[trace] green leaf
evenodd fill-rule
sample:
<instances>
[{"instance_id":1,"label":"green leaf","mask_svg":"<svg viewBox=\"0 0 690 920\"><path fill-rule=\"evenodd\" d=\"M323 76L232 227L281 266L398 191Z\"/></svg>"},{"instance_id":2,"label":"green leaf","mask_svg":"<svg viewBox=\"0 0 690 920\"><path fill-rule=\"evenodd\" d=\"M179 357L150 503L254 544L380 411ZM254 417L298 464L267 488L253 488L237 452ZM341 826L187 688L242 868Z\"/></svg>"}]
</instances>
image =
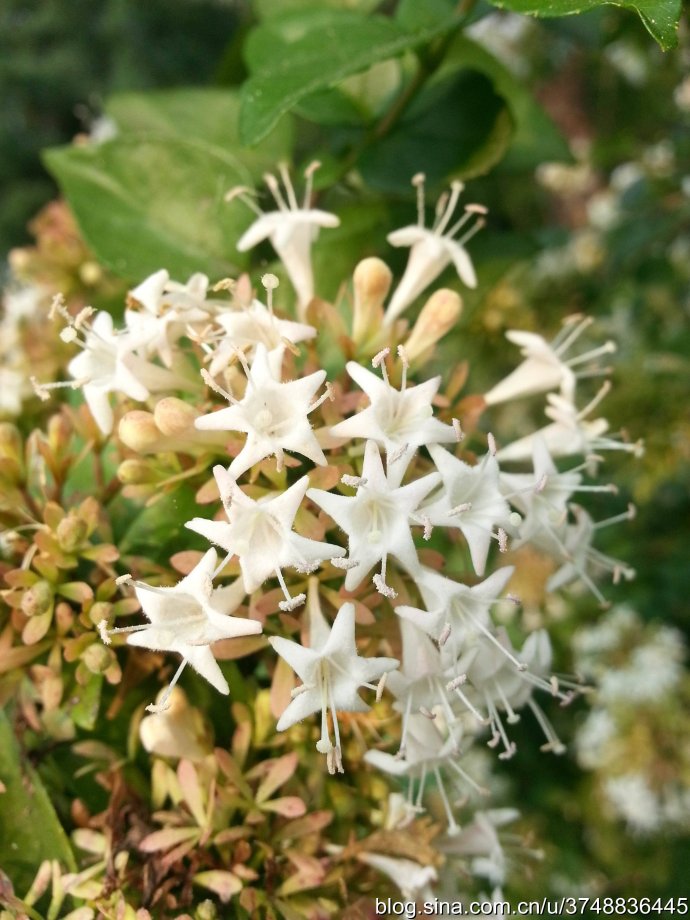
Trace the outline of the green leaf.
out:
<instances>
[{"instance_id":1,"label":"green leaf","mask_svg":"<svg viewBox=\"0 0 690 920\"><path fill-rule=\"evenodd\" d=\"M50 799L37 773L23 755L14 736L10 723L4 711L0 710L0 777L7 790L0 794L0 864L20 893L28 889L41 862L46 859L56 859L71 871L75 871L76 865L69 843L51 803Z\"/></svg>"},{"instance_id":2,"label":"green leaf","mask_svg":"<svg viewBox=\"0 0 690 920\"><path fill-rule=\"evenodd\" d=\"M231 274L247 262L235 252L235 243L253 217L243 206L224 202L225 191L238 184L249 185L291 149L289 124L269 136L259 150L242 149L237 138L238 98L228 91L182 90L168 93L130 94L113 97L107 112L115 119L121 132L112 140L99 145L74 146L47 151L44 155L48 167L58 181L76 217L86 241L105 265L126 280L135 281L163 267L180 279L200 270L215 277Z\"/></svg>"},{"instance_id":3,"label":"green leaf","mask_svg":"<svg viewBox=\"0 0 690 920\"><path fill-rule=\"evenodd\" d=\"M99 674L93 674L84 686L76 686L70 696L70 716L75 725L88 731L92 731L95 727L100 705L103 677Z\"/></svg>"},{"instance_id":4,"label":"green leaf","mask_svg":"<svg viewBox=\"0 0 690 920\"><path fill-rule=\"evenodd\" d=\"M462 35L458 35L454 39L444 61L444 69L465 67L481 72L491 79L497 92L505 99L515 123L515 131L506 160L513 169L531 169L547 160L570 161L572 156L566 140L527 88L496 58L484 48Z\"/></svg>"},{"instance_id":5,"label":"green leaf","mask_svg":"<svg viewBox=\"0 0 690 920\"><path fill-rule=\"evenodd\" d=\"M303 16L300 34L286 45L274 44L270 58L264 52L259 60L256 50L248 55L256 71L243 86L240 116L240 137L245 144L255 144L264 137L284 114L312 93L328 88L382 60L397 56L431 40L454 26L457 20L453 19L418 32L406 32L390 19L377 15L364 16L345 10L318 10L311 18Z\"/></svg>"},{"instance_id":6,"label":"green leaf","mask_svg":"<svg viewBox=\"0 0 690 920\"><path fill-rule=\"evenodd\" d=\"M499 8L541 17L552 17L570 15L584 12L601 6L606 3L636 11L647 29L664 51L677 46L678 37L677 33L683 0L489 0L493 5Z\"/></svg>"},{"instance_id":7,"label":"green leaf","mask_svg":"<svg viewBox=\"0 0 690 920\"><path fill-rule=\"evenodd\" d=\"M167 558L175 552L188 548L192 545L196 546L196 539L183 525L200 511L195 499L195 489L183 486L171 494L164 496L153 505L141 509L135 509L135 516L117 543L122 555L153 553L153 558Z\"/></svg>"},{"instance_id":8,"label":"green leaf","mask_svg":"<svg viewBox=\"0 0 690 920\"><path fill-rule=\"evenodd\" d=\"M512 134L513 122L505 102L495 91L492 82L483 74L470 69L458 71L424 89L390 133L361 156L360 165L363 176L372 186L391 192L408 192L411 176L423 170L432 186L445 180L450 176L467 178L485 173L504 155Z\"/></svg>"},{"instance_id":9,"label":"green leaf","mask_svg":"<svg viewBox=\"0 0 690 920\"><path fill-rule=\"evenodd\" d=\"M274 168L276 162L289 156L292 138L291 124L285 119L260 147L249 150L239 145L238 125L240 106L239 93L225 89L203 88L184 88L180 89L138 93L121 93L110 97L105 105L106 114L115 120L120 134L163 135L195 140L231 153L244 167L254 180L260 180L266 171Z\"/></svg>"},{"instance_id":10,"label":"green leaf","mask_svg":"<svg viewBox=\"0 0 690 920\"><path fill-rule=\"evenodd\" d=\"M137 280L165 266L174 277L185 278L197 270L218 277L237 271L238 259L233 259L235 242L248 224L248 216L242 208L230 206L223 200L225 192L235 185L248 183L250 176L233 155L197 142L172 138L150 138L124 136L99 146L72 147L48 151L44 156L48 167L58 181L75 215L86 241L105 265L124 279Z\"/></svg>"}]
</instances>

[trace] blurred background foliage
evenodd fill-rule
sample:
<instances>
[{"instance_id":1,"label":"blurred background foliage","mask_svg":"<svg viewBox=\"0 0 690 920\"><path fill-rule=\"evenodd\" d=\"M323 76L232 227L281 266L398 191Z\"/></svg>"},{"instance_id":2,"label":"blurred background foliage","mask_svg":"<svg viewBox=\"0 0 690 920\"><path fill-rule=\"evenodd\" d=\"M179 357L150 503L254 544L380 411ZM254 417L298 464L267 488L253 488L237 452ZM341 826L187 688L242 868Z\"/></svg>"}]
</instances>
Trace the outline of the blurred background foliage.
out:
<instances>
[{"instance_id":1,"label":"blurred background foliage","mask_svg":"<svg viewBox=\"0 0 690 920\"><path fill-rule=\"evenodd\" d=\"M86 243L74 270L93 258L107 273L83 293L98 307L164 264L176 278L200 269L216 277L248 267L231 244L250 221L239 205L223 205L222 193L238 182L260 183L261 174L282 157L299 166L318 156L320 204L342 216L342 228L321 240L314 254L320 293L333 298L357 259L376 252L400 273L405 258L386 246L380 230L409 222L414 204L409 176L423 168L437 192L452 175L466 177L470 196L490 207L489 227L471 243L480 286L466 295L464 317L439 354L439 362L471 361L470 391L479 392L517 362L503 335L511 327L555 334L563 316L583 311L596 317L600 334L618 342L613 391L603 405L606 418L647 444L642 460L608 459L607 475L639 509L633 523L603 533L602 548L637 568L637 581L607 590L608 596L635 609L644 623L664 622L689 635L687 547L690 533L690 34L682 21L678 48L663 52L631 12L606 5L577 17L535 19L492 13L482 2L471 6L463 35L444 26L453 5L437 2L353 3L259 0L254 4L183 0L75 0L34 4L5 0L0 11L0 250L28 242L27 222L61 187ZM506 887L516 897L590 890L613 896L685 895L690 842L676 827L661 825L649 834L626 824L601 797L602 772L578 766L575 751L556 762L539 753L536 732L525 726L518 756L502 769L511 802L518 796L528 825L546 851L544 862ZM567 607L533 611L533 627L545 621L555 638L559 660L574 669L573 636L605 616L591 597L579 596ZM29 737L36 766L63 817L77 789L73 781L74 755ZM34 226L40 247L11 254L14 271L26 281L52 284L65 259L46 246L46 216ZM558 715L557 730L568 740L588 718L585 702ZM689 761L687 723L678 717L667 740L677 761ZM114 749L126 745L127 713L105 726ZM501 430L518 429L533 407L495 415ZM267 247L259 270L281 272ZM314 48L330 55L328 68L314 68ZM76 135L92 132L91 141L63 148ZM131 766L133 782L142 786L141 764ZM668 707L684 705L686 685ZM377 8L396 20L367 17Z\"/></svg>"}]
</instances>

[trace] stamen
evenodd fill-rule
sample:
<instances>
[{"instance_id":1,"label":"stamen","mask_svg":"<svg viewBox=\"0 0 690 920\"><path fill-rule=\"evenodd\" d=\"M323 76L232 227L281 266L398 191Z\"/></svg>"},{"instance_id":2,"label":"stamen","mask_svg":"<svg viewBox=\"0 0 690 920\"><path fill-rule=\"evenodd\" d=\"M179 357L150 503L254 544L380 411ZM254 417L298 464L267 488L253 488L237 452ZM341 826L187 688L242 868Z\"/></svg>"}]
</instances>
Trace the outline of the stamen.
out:
<instances>
[{"instance_id":1,"label":"stamen","mask_svg":"<svg viewBox=\"0 0 690 920\"><path fill-rule=\"evenodd\" d=\"M389 464L395 463L403 457L409 448L409 443L405 443L400 447L392 454L388 460Z\"/></svg>"},{"instance_id":2,"label":"stamen","mask_svg":"<svg viewBox=\"0 0 690 920\"><path fill-rule=\"evenodd\" d=\"M289 591L286 585L281 569L277 566L275 572L281 588L286 599L279 603L279 608L285 612L290 612L303 604L306 600L306 595L302 593L294 597L290 595Z\"/></svg>"},{"instance_id":3,"label":"stamen","mask_svg":"<svg viewBox=\"0 0 690 920\"><path fill-rule=\"evenodd\" d=\"M436 719L437 714L433 712L424 706L420 706L418 710L421 715L432 721Z\"/></svg>"},{"instance_id":4,"label":"stamen","mask_svg":"<svg viewBox=\"0 0 690 920\"><path fill-rule=\"evenodd\" d=\"M299 210L299 206L295 194L288 168L286 163L282 162L278 165L278 169L284 184L286 191L290 207L293 210Z\"/></svg>"},{"instance_id":5,"label":"stamen","mask_svg":"<svg viewBox=\"0 0 690 920\"><path fill-rule=\"evenodd\" d=\"M146 708L147 711L153 713L161 713L169 708L168 703L169 698L172 692L187 664L187 659L183 659L179 667L158 704L153 703L148 705Z\"/></svg>"},{"instance_id":6,"label":"stamen","mask_svg":"<svg viewBox=\"0 0 690 920\"><path fill-rule=\"evenodd\" d=\"M265 173L263 177L266 184L274 199L279 210L284 211L288 211L289 209L283 198L280 190L280 186L276 177L269 173Z\"/></svg>"},{"instance_id":7,"label":"stamen","mask_svg":"<svg viewBox=\"0 0 690 920\"><path fill-rule=\"evenodd\" d=\"M262 276L261 282L266 291L267 297L267 306L269 311L273 316L273 291L279 287L279 279L273 274L267 273Z\"/></svg>"},{"instance_id":8,"label":"stamen","mask_svg":"<svg viewBox=\"0 0 690 920\"><path fill-rule=\"evenodd\" d=\"M376 690L376 701L377 703L381 701L387 680L388 672L384 672L379 681Z\"/></svg>"},{"instance_id":9,"label":"stamen","mask_svg":"<svg viewBox=\"0 0 690 920\"><path fill-rule=\"evenodd\" d=\"M454 212L460 195L464 188L464 183L458 180L451 182L451 193L445 210L440 220L434 228L434 232L440 236L443 235L446 228Z\"/></svg>"},{"instance_id":10,"label":"stamen","mask_svg":"<svg viewBox=\"0 0 690 920\"><path fill-rule=\"evenodd\" d=\"M454 770L455 770L462 779L481 796L489 796L492 792L487 788L480 785L462 768L454 761L449 759L446 763Z\"/></svg>"},{"instance_id":11,"label":"stamen","mask_svg":"<svg viewBox=\"0 0 690 920\"><path fill-rule=\"evenodd\" d=\"M361 477L348 474L344 474L341 478L341 482L346 485L355 488L366 485L368 479Z\"/></svg>"},{"instance_id":12,"label":"stamen","mask_svg":"<svg viewBox=\"0 0 690 920\"><path fill-rule=\"evenodd\" d=\"M487 435L487 440L489 453L493 456L496 456L497 451L497 447L495 439L492 433L490 431Z\"/></svg>"},{"instance_id":13,"label":"stamen","mask_svg":"<svg viewBox=\"0 0 690 920\"><path fill-rule=\"evenodd\" d=\"M228 401L231 405L239 405L238 400L234 397L230 391L223 388L216 382L206 368L201 368L200 373L201 376L206 385L213 391Z\"/></svg>"},{"instance_id":14,"label":"stamen","mask_svg":"<svg viewBox=\"0 0 690 920\"><path fill-rule=\"evenodd\" d=\"M456 836L460 829L453 816L452 812L440 772L439 767L435 765L434 773L437 783L438 789L442 799L448 822L448 836Z\"/></svg>"},{"instance_id":15,"label":"stamen","mask_svg":"<svg viewBox=\"0 0 690 920\"><path fill-rule=\"evenodd\" d=\"M446 643L451 633L451 626L450 622L446 622L439 636L438 643L439 647L443 647Z\"/></svg>"},{"instance_id":16,"label":"stamen","mask_svg":"<svg viewBox=\"0 0 690 920\"><path fill-rule=\"evenodd\" d=\"M345 570L349 570L356 567L359 563L355 560L350 559L345 557L333 557L330 561L333 566L340 569Z\"/></svg>"},{"instance_id":17,"label":"stamen","mask_svg":"<svg viewBox=\"0 0 690 920\"><path fill-rule=\"evenodd\" d=\"M460 421L456 418L452 418L452 425L455 433L456 439L458 443L462 442L465 436L461 426Z\"/></svg>"},{"instance_id":18,"label":"stamen","mask_svg":"<svg viewBox=\"0 0 690 920\"><path fill-rule=\"evenodd\" d=\"M419 227L424 227L425 223L425 215L424 211L425 199L425 174L420 172L414 175L411 181L416 190L417 212L417 221Z\"/></svg>"},{"instance_id":19,"label":"stamen","mask_svg":"<svg viewBox=\"0 0 690 920\"><path fill-rule=\"evenodd\" d=\"M255 190L249 187L237 186L227 192L224 196L224 202L231 203L234 199L238 198L258 216L256 217L261 217L263 213L260 208L251 196L256 195Z\"/></svg>"},{"instance_id":20,"label":"stamen","mask_svg":"<svg viewBox=\"0 0 690 920\"><path fill-rule=\"evenodd\" d=\"M313 177L315 173L322 165L320 161L314 159L306 168L304 172L305 181L305 188L303 204L304 211L310 208L313 186Z\"/></svg>"}]
</instances>

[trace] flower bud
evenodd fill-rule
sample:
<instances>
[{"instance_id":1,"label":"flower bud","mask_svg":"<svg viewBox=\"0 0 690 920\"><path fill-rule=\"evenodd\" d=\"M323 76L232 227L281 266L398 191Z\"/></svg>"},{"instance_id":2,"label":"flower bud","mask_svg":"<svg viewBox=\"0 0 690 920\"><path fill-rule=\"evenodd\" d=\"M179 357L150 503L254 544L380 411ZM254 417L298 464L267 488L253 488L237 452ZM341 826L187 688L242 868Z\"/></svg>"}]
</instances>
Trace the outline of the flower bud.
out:
<instances>
[{"instance_id":1,"label":"flower bud","mask_svg":"<svg viewBox=\"0 0 690 920\"><path fill-rule=\"evenodd\" d=\"M201 760L213 749L201 712L189 704L186 694L180 687L174 687L168 698L168 707L165 711L146 716L140 724L139 731L143 746L149 752L163 757L186 758L195 761ZM167 691L163 689L158 697L158 702Z\"/></svg>"},{"instance_id":2,"label":"flower bud","mask_svg":"<svg viewBox=\"0 0 690 920\"><path fill-rule=\"evenodd\" d=\"M94 643L87 648L80 658L88 670L95 674L101 673L105 672L112 663L113 652L100 643Z\"/></svg>"},{"instance_id":3,"label":"flower bud","mask_svg":"<svg viewBox=\"0 0 690 920\"><path fill-rule=\"evenodd\" d=\"M135 485L150 482L154 477L150 465L144 461L136 459L127 459L122 462L118 469L118 479L125 485Z\"/></svg>"},{"instance_id":4,"label":"flower bud","mask_svg":"<svg viewBox=\"0 0 690 920\"><path fill-rule=\"evenodd\" d=\"M39 615L47 612L50 608L53 598L53 592L51 586L47 581L42 580L37 582L23 594L21 602L21 611L28 617Z\"/></svg>"},{"instance_id":5,"label":"flower bud","mask_svg":"<svg viewBox=\"0 0 690 920\"><path fill-rule=\"evenodd\" d=\"M373 257L362 260L356 267L353 275L354 291L353 340L360 344L380 326L384 314L383 305L389 291L392 280L392 273L386 264L378 258Z\"/></svg>"},{"instance_id":6,"label":"flower bud","mask_svg":"<svg viewBox=\"0 0 690 920\"><path fill-rule=\"evenodd\" d=\"M155 452L159 449L159 444L161 440L161 434L151 413L140 410L134 410L127 413L120 421L118 432L120 440L128 447L140 453Z\"/></svg>"},{"instance_id":7,"label":"flower bud","mask_svg":"<svg viewBox=\"0 0 690 920\"><path fill-rule=\"evenodd\" d=\"M88 535L88 524L82 519L73 515L67 515L58 525L56 532L56 536L61 549L65 552L70 553L74 552L84 541Z\"/></svg>"},{"instance_id":8,"label":"flower bud","mask_svg":"<svg viewBox=\"0 0 690 920\"><path fill-rule=\"evenodd\" d=\"M12 423L1 423L0 428L0 475L6 483L17 484L22 480L22 440L17 428Z\"/></svg>"},{"instance_id":9,"label":"flower bud","mask_svg":"<svg viewBox=\"0 0 690 920\"><path fill-rule=\"evenodd\" d=\"M155 423L162 434L168 436L182 435L193 428L195 419L201 414L189 404L175 397L168 397L159 401L154 410Z\"/></svg>"},{"instance_id":10,"label":"flower bud","mask_svg":"<svg viewBox=\"0 0 690 920\"><path fill-rule=\"evenodd\" d=\"M414 361L435 345L455 324L462 311L462 299L458 293L448 289L441 289L434 292L425 304L420 313L412 331L404 346L410 361Z\"/></svg>"}]
</instances>

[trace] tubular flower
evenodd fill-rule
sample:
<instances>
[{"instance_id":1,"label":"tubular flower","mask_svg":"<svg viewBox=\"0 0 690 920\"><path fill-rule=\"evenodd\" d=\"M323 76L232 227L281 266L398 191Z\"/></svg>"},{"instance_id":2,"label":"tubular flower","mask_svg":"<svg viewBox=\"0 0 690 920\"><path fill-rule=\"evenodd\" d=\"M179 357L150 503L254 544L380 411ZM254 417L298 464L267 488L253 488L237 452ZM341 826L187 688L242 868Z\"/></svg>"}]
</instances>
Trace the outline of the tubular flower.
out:
<instances>
[{"instance_id":1,"label":"tubular flower","mask_svg":"<svg viewBox=\"0 0 690 920\"><path fill-rule=\"evenodd\" d=\"M202 535L226 551L226 563L233 554L238 557L243 580L247 593L252 593L269 577L276 576L285 596L280 609L288 610L300 605L305 599L303 593L293 598L289 593L282 574L282 568L293 567L302 572L312 571L325 559L345 555L344 549L333 544L323 543L300 536L292 530L294 519L308 487L308 477L304 477L282 493L254 501L238 487L230 472L221 466L215 466L214 473L228 521L214 521L196 517L184 526Z\"/></svg>"},{"instance_id":2,"label":"tubular flower","mask_svg":"<svg viewBox=\"0 0 690 920\"><path fill-rule=\"evenodd\" d=\"M358 655L354 633L354 605L348 602L341 607L331 627L326 623L315 593L310 596L308 611L309 616L310 644L308 648L282 637L273 637L269 640L276 652L285 660L301 679L302 685L293 690L293 698L281 716L277 726L278 731L282 731L316 712L321 711L321 737L316 746L319 752L326 755L329 773L343 772L338 712L366 712L369 708L357 693L360 686L376 689L371 682L377 681L386 673L397 667L398 661L392 658L363 658ZM330 709L335 743L331 741L327 722Z\"/></svg>"},{"instance_id":3,"label":"tubular flower","mask_svg":"<svg viewBox=\"0 0 690 920\"><path fill-rule=\"evenodd\" d=\"M313 270L311 260L311 246L316 239L320 228L335 228L341 223L336 215L310 207L313 184L313 174L321 164L314 162L305 171L306 186L302 206L298 202L287 167L283 164L278 168L286 191L284 198L275 175L267 174L264 178L278 209L263 214L249 195L249 190L244 188L234 189L226 197L226 201L239 196L257 215L257 219L237 242L237 249L242 252L247 251L268 238L283 264L297 295L298 318L303 319L308 305L314 296Z\"/></svg>"},{"instance_id":4,"label":"tubular flower","mask_svg":"<svg viewBox=\"0 0 690 920\"><path fill-rule=\"evenodd\" d=\"M474 268L464 246L484 224L485 207L478 205L467 205L461 217L452 223L459 197L465 186L460 181L452 182L450 194L442 196L437 205L435 222L431 229L425 228L424 211L424 174L418 174L412 179L417 191L418 224L405 227L388 234L388 241L394 246L411 247L405 272L391 299L385 314L384 323L389 326L439 275L452 261L460 278L467 287L474 288L477 283ZM461 230L465 231L458 239L454 238ZM476 216L476 221L465 229Z\"/></svg>"},{"instance_id":5,"label":"tubular flower","mask_svg":"<svg viewBox=\"0 0 690 920\"><path fill-rule=\"evenodd\" d=\"M263 629L257 620L229 616L239 605L246 593L241 580L227 587L213 588L212 579L217 563L216 550L210 549L190 573L173 587L155 587L133 580L127 575L121 581L133 584L137 597L150 624L108 629L106 621L101 621L99 628L103 641L108 645L112 634L127 633L127 644L159 651L176 652L182 656L182 662L167 688L158 702L147 707L150 712L160 712L167 708L170 696L185 667L189 664L221 693L229 695L229 687L209 647L219 640L259 634Z\"/></svg>"}]
</instances>

